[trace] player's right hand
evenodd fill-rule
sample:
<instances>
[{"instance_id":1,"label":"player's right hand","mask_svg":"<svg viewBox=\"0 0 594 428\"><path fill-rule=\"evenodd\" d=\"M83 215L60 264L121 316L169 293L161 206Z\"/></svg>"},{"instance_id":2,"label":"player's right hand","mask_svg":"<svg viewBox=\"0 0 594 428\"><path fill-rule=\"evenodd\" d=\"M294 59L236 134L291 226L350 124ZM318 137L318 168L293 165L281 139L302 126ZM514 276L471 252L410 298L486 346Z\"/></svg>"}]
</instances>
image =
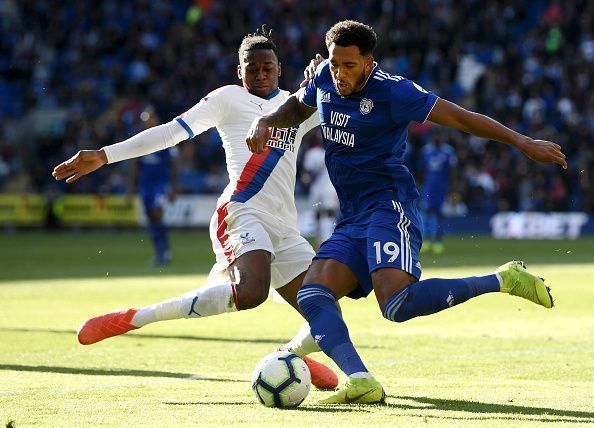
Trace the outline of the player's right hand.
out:
<instances>
[{"instance_id":1,"label":"player's right hand","mask_svg":"<svg viewBox=\"0 0 594 428\"><path fill-rule=\"evenodd\" d=\"M258 118L253 121L246 137L246 143L250 151L257 154L262 153L267 150L267 144L270 134L269 128L267 123L262 118Z\"/></svg>"},{"instance_id":2,"label":"player's right hand","mask_svg":"<svg viewBox=\"0 0 594 428\"><path fill-rule=\"evenodd\" d=\"M301 82L300 87L304 87L307 85L308 81L314 78L315 72L320 63L325 59L319 54L316 54L316 57L310 61L309 65L305 68L303 72L304 76L304 80Z\"/></svg>"},{"instance_id":3,"label":"player's right hand","mask_svg":"<svg viewBox=\"0 0 594 428\"><path fill-rule=\"evenodd\" d=\"M63 162L55 167L51 175L57 180L61 180L66 179L67 184L75 181L79 178L92 172L98 169L107 163L107 157L104 150L82 150L68 160Z\"/></svg>"},{"instance_id":4,"label":"player's right hand","mask_svg":"<svg viewBox=\"0 0 594 428\"><path fill-rule=\"evenodd\" d=\"M561 146L555 143L550 141L533 139L528 137L523 140L522 144L518 146L529 158L535 161L546 163L556 163L563 167L563 169L567 169L568 165L566 160L566 156L562 151Z\"/></svg>"}]
</instances>

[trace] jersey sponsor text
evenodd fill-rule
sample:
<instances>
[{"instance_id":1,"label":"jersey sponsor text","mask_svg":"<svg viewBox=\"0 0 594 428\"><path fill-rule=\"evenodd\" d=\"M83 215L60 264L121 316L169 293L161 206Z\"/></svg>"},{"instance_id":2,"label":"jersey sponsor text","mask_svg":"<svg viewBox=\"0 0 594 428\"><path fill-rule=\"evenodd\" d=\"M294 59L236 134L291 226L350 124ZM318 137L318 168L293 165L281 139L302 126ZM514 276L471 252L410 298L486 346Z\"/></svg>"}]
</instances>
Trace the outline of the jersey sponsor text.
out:
<instances>
[{"instance_id":1,"label":"jersey sponsor text","mask_svg":"<svg viewBox=\"0 0 594 428\"><path fill-rule=\"evenodd\" d=\"M295 153L295 140L298 130L298 125L290 128L271 128L270 137L267 143L267 146L284 150L288 150Z\"/></svg>"},{"instance_id":2,"label":"jersey sponsor text","mask_svg":"<svg viewBox=\"0 0 594 428\"><path fill-rule=\"evenodd\" d=\"M350 147L354 147L355 143L354 134L339 129L328 127L323 125L321 126L324 138L327 140L346 145Z\"/></svg>"}]
</instances>

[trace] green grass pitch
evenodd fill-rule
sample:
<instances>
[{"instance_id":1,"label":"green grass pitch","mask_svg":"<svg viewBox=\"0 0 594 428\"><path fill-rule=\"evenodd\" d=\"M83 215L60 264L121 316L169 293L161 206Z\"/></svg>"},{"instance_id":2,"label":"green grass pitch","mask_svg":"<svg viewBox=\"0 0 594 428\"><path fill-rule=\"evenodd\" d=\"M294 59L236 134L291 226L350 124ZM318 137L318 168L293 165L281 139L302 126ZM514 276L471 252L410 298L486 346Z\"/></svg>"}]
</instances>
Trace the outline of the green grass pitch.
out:
<instances>
[{"instance_id":1,"label":"green grass pitch","mask_svg":"<svg viewBox=\"0 0 594 428\"><path fill-rule=\"evenodd\" d=\"M86 347L77 344L75 330L86 318L118 308L149 304L201 286L213 260L207 236L199 232L179 232L172 234L175 262L167 270L148 267L152 252L144 232L83 232L63 234L17 233L0 235L0 425L26 426L354 426L586 426L594 424L594 240L560 241L498 241L470 236L448 238L444 256L424 256L424 277L457 277L489 272L511 258L521 258L552 285L557 306L550 311L518 298L491 294L435 315L395 325L383 319L373 297L358 301L342 300L343 311L353 339L368 366L383 385L388 395L386 406L321 406L314 403L326 393L313 389L300 407L294 410L267 409L257 402L250 389L251 371L260 358L291 338L302 320L288 305L269 302L254 310L200 320L179 320L150 325L136 332ZM316 359L333 364L326 356L317 353Z\"/></svg>"}]
</instances>

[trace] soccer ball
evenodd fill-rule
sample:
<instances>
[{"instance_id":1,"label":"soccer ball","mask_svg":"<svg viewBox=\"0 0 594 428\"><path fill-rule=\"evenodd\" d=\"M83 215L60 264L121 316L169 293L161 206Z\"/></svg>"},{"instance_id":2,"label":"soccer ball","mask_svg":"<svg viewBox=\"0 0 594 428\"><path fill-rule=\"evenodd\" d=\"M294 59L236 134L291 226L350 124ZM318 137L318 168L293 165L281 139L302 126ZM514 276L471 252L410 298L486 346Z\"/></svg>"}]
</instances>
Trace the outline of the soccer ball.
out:
<instances>
[{"instance_id":1,"label":"soccer ball","mask_svg":"<svg viewBox=\"0 0 594 428\"><path fill-rule=\"evenodd\" d=\"M309 369L303 360L295 354L287 351L276 351L264 357L256 366L252 375L252 389L258 399L264 406L271 407L296 407L305 399L309 392L311 384L311 375Z\"/></svg>"}]
</instances>

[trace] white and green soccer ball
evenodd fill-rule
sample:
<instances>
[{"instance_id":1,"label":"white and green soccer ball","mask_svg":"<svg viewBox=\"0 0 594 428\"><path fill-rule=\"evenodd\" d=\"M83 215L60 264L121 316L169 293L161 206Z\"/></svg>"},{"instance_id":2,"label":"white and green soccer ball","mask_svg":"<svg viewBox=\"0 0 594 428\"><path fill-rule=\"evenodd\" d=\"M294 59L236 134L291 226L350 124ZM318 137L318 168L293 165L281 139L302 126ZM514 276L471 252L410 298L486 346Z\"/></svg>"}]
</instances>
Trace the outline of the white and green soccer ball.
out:
<instances>
[{"instance_id":1,"label":"white and green soccer ball","mask_svg":"<svg viewBox=\"0 0 594 428\"><path fill-rule=\"evenodd\" d=\"M271 407L295 407L302 403L308 394L311 386L311 375L309 369L304 361L300 357L293 353L286 351L276 351L264 357L256 366L252 375L252 389L258 399L264 406Z\"/></svg>"}]
</instances>

